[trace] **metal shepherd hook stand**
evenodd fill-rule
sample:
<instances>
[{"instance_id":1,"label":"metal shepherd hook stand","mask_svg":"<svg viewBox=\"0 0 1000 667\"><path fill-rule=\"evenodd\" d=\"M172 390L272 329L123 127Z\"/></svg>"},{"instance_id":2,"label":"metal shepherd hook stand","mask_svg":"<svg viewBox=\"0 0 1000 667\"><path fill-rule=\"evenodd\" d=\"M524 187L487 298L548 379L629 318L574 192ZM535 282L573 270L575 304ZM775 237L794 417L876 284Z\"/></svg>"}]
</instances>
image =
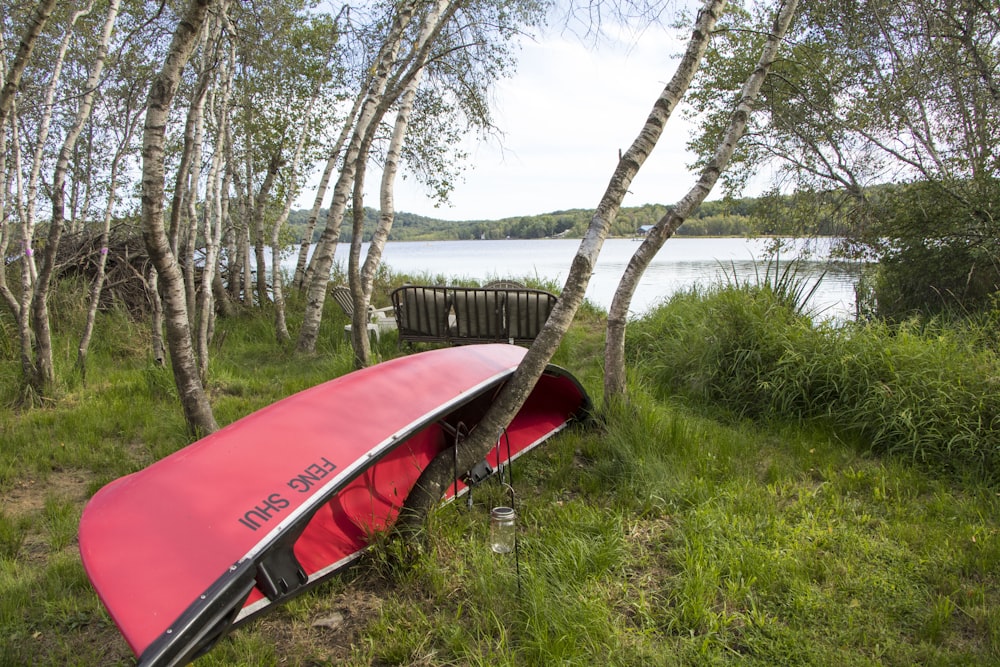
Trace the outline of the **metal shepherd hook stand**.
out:
<instances>
[{"instance_id":1,"label":"metal shepherd hook stand","mask_svg":"<svg viewBox=\"0 0 1000 667\"><path fill-rule=\"evenodd\" d=\"M494 507L491 511L490 526L490 547L496 553L509 553L513 551L515 558L515 566L519 596L521 592L521 580L519 562L519 546L516 527L516 501L513 481L512 460L510 450L510 441L504 428L497 440L497 462L501 461L501 440L506 439L507 443L507 466L499 466L500 481L509 493L510 505ZM503 482L503 467L509 472L507 482Z\"/></svg>"},{"instance_id":2,"label":"metal shepherd hook stand","mask_svg":"<svg viewBox=\"0 0 1000 667\"><path fill-rule=\"evenodd\" d=\"M492 508L490 515L489 541L491 550L495 553L502 554L513 552L515 557L515 566L519 596L521 592L521 581L519 559L519 546L516 527L516 500L513 482L512 460L509 437L505 429L501 429L496 448L500 482L508 490L510 501L508 506L499 506ZM467 487L467 507L472 508L472 487L489 476L493 471L485 459L465 476ZM458 494L457 456L459 443L468 433L467 427L461 421L453 430L454 439L453 458L455 469L455 477L454 496ZM501 443L505 438L507 443L507 462L503 465ZM503 469L507 468L507 482L503 481Z\"/></svg>"}]
</instances>

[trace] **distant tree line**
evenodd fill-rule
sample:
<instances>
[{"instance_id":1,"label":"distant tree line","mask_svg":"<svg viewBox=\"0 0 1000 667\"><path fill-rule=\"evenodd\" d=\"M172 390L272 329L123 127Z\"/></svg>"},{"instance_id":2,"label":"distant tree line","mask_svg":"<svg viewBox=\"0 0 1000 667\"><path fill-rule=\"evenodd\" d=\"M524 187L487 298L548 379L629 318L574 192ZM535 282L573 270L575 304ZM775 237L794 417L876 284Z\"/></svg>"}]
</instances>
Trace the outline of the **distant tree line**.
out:
<instances>
[{"instance_id":1,"label":"distant tree line","mask_svg":"<svg viewBox=\"0 0 1000 667\"><path fill-rule=\"evenodd\" d=\"M595 212L590 209L572 209L541 214L520 216L491 220L448 221L404 212L397 212L389 240L404 241L502 239L581 238ZM696 213L681 226L677 233L681 236L731 236L795 234L802 232L792 223L782 224L782 220L769 215L775 204L769 199L743 198L710 201L703 203ZM611 229L611 236L629 238L641 235L642 226L653 225L666 214L670 207L660 204L648 204L638 207L626 207L621 209ZM288 222L289 233L300 242L307 230L308 210L291 211ZM816 233L823 235L837 235L846 231L837 225L835 215L816 217ZM378 210L365 208L364 240L369 241L377 223ZM352 232L345 228L341 234L341 242L348 243ZM318 232L313 233L313 242L317 240Z\"/></svg>"}]
</instances>

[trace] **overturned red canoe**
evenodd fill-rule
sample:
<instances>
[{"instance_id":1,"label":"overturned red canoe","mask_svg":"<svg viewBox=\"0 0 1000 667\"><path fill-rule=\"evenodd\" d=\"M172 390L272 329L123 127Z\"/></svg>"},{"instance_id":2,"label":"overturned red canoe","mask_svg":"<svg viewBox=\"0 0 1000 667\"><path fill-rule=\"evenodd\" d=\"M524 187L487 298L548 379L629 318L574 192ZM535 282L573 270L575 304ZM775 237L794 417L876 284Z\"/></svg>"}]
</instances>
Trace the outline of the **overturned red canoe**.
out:
<instances>
[{"instance_id":1,"label":"overturned red canoe","mask_svg":"<svg viewBox=\"0 0 1000 667\"><path fill-rule=\"evenodd\" d=\"M79 542L84 567L97 593L142 665L183 665L212 646L233 624L286 600L342 568L362 552L373 534L390 526L419 474L438 453L453 445L456 431L474 428L526 353L515 345L494 344L439 349L399 358L340 377L289 397L252 414L138 472L108 484L90 499L80 521ZM550 365L503 436L502 452L495 448L481 469L488 471L541 443L589 410L589 399L579 383L564 370Z\"/></svg>"}]
</instances>

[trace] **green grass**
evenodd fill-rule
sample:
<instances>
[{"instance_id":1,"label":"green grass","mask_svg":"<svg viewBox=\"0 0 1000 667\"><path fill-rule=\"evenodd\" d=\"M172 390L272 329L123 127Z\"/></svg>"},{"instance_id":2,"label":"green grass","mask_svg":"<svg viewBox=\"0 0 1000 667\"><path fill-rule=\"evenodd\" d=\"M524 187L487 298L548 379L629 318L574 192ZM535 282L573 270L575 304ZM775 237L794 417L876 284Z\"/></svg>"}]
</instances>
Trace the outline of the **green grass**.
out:
<instances>
[{"instance_id":1,"label":"green grass","mask_svg":"<svg viewBox=\"0 0 1000 667\"><path fill-rule=\"evenodd\" d=\"M678 395L713 405L736 416L777 421L822 421L832 426L838 436L872 452L904 456L939 469L1000 482L1000 361L988 330L972 325L957 327L911 323L894 326L876 323L836 327L815 323L767 286L744 285L690 291L675 297L636 326L629 345L632 361L645 369L659 396Z\"/></svg>"},{"instance_id":2,"label":"green grass","mask_svg":"<svg viewBox=\"0 0 1000 667\"><path fill-rule=\"evenodd\" d=\"M744 286L728 293L687 295L630 327L630 401L608 409L591 428L572 428L514 464L519 549L517 555L495 555L487 545L489 508L508 501L507 491L493 480L474 490L472 508L458 501L433 513L421 549L384 536L352 569L225 637L198 665L834 665L1000 665L1000 494L988 475L975 474L976 457L945 465L888 440L878 447L857 425L876 433L907 408L920 411L925 450L948 449L939 439L972 408L994 368L986 346L966 346L946 330L845 330L842 339L763 298L747 301ZM0 665L131 665L130 653L90 587L76 553L75 530L84 501L107 481L142 467L190 442L168 372L151 365L138 341L145 333L114 313L102 315L97 331L127 338L95 346L85 382L68 375L55 402L21 411L6 393L0 415ZM351 353L342 334L343 316L330 309L317 355L305 359L275 345L268 314L246 314L218 324L209 388L218 421L225 424L278 398L351 370ZM602 314L585 308L554 359L579 377L596 399L601 388ZM865 408L883 375L891 368L895 402ZM1 347L0 376L17 376L17 359ZM983 451L993 447L988 431L971 430L966 437ZM76 347L61 342L59 368L71 369ZM376 350L384 359L398 353L391 338ZM948 389L958 378L966 392Z\"/></svg>"}]
</instances>

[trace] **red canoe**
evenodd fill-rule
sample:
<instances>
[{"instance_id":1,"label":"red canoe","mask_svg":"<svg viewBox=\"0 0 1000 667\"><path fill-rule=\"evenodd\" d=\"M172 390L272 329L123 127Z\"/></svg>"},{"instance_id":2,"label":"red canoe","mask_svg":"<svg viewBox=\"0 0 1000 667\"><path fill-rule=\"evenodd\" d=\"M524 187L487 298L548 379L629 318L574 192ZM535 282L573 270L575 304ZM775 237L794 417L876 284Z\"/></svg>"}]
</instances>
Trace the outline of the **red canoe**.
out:
<instances>
[{"instance_id":1,"label":"red canoe","mask_svg":"<svg viewBox=\"0 0 1000 667\"><path fill-rule=\"evenodd\" d=\"M99 596L142 665L182 665L209 649L232 625L302 592L346 565L365 549L373 533L389 527L421 471L438 453L453 445L456 430L473 428L526 353L514 345L494 344L439 349L399 358L337 378L287 398L247 416L136 473L110 483L92 497L80 518L79 543L84 568ZM503 436L502 457L495 447L487 460L489 471L540 443L589 411L590 400L578 382L564 370L550 365Z\"/></svg>"}]
</instances>

